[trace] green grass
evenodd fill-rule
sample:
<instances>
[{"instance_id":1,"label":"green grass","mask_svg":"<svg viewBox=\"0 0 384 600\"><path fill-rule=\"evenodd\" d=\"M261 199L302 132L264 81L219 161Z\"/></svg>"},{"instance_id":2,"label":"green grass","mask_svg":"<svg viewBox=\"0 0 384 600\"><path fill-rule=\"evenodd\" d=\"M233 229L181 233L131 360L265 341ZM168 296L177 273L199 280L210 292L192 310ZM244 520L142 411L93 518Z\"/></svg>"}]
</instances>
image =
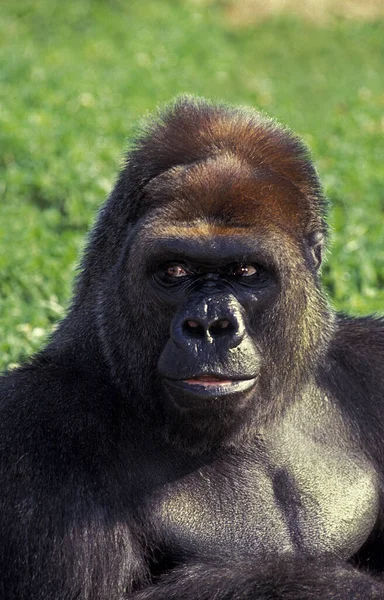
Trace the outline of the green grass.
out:
<instances>
[{"instance_id":1,"label":"green grass","mask_svg":"<svg viewBox=\"0 0 384 600\"><path fill-rule=\"evenodd\" d=\"M304 137L311 148L332 206L333 247L324 270L324 277L335 307L356 314L384 311L384 148L383 23L334 22L321 28L288 18L273 19L256 26L235 30L225 19L220 2L161 0L66 0L2 0L0 12L0 366L20 361L43 343L44 338L64 312L68 302L78 257L96 211L112 186L129 136L142 115L181 92L190 92L212 98L257 107L282 120Z\"/></svg>"}]
</instances>

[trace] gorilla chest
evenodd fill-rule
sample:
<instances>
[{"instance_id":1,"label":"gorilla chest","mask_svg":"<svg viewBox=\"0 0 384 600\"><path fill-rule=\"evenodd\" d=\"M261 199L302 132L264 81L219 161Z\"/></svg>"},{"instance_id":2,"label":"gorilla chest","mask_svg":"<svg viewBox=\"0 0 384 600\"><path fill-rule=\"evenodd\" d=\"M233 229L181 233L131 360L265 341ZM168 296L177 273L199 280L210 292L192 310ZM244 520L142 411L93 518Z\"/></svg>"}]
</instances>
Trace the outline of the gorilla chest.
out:
<instances>
[{"instance_id":1,"label":"gorilla chest","mask_svg":"<svg viewBox=\"0 0 384 600\"><path fill-rule=\"evenodd\" d=\"M378 503L376 477L370 466L361 458L350 457L339 452L312 447L306 443L305 450L298 445L287 456L283 454L237 458L203 467L183 478L168 484L152 500L152 513L158 521L155 530L159 532L161 539L155 541L176 555L227 552L243 552L261 554L272 552L300 552L318 555L331 552L345 558L352 556L364 543L375 524Z\"/></svg>"}]
</instances>

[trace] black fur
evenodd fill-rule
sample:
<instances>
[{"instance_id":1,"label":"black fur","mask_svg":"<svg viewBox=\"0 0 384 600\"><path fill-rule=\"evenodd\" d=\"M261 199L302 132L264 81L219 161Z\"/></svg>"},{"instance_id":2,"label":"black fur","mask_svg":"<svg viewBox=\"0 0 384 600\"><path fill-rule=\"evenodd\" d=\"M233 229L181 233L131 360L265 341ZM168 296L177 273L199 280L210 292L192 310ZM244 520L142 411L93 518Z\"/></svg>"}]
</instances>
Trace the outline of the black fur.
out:
<instances>
[{"instance_id":1,"label":"black fur","mask_svg":"<svg viewBox=\"0 0 384 600\"><path fill-rule=\"evenodd\" d=\"M292 133L257 113L182 97L141 132L111 195L101 211L82 264L71 309L44 350L25 365L1 377L0 458L0 596L1 600L270 600L340 600L384 598L383 559L384 320L371 317L356 319L334 313L323 294L318 275L326 234L326 204L314 168L302 143Z\"/></svg>"}]
</instances>

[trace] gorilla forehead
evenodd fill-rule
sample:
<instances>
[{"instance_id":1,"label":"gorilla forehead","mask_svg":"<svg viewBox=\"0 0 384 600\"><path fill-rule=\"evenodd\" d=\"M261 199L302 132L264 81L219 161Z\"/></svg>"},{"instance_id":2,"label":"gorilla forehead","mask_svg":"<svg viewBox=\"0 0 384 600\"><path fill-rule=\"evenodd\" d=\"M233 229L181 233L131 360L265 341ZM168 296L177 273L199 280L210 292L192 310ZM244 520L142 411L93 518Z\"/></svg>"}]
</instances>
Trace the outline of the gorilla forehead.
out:
<instances>
[{"instance_id":1,"label":"gorilla forehead","mask_svg":"<svg viewBox=\"0 0 384 600\"><path fill-rule=\"evenodd\" d=\"M253 167L230 153L225 153L188 165L175 167L155 178L146 186L143 202L147 209L165 209L157 212L157 223L161 222L163 213L166 222L184 222L207 219L227 227L274 231L278 229L288 231L295 236L299 233L306 233L313 221L313 212L307 199L295 183L284 174L276 173L272 168L265 166Z\"/></svg>"},{"instance_id":2,"label":"gorilla forehead","mask_svg":"<svg viewBox=\"0 0 384 600\"><path fill-rule=\"evenodd\" d=\"M231 229L222 227L202 221L193 223L194 224L181 223L178 227L168 226L156 231L148 229L141 240L145 248L147 258L155 257L157 261L166 260L170 258L184 260L190 259L203 264L216 264L241 261L252 256L259 257L263 252L262 246L245 228Z\"/></svg>"},{"instance_id":3,"label":"gorilla forehead","mask_svg":"<svg viewBox=\"0 0 384 600\"><path fill-rule=\"evenodd\" d=\"M224 266L232 263L255 262L269 269L275 270L279 264L284 264L287 251L291 256L293 263L301 260L300 252L289 233L277 231L258 222L257 229L243 226L226 225L218 220L203 218L190 221L180 221L176 223L171 223L166 219L160 221L155 210L154 214L139 225L137 235L132 247L131 256L133 261L142 260L143 262L157 264L171 260L190 261L207 266Z\"/></svg>"}]
</instances>

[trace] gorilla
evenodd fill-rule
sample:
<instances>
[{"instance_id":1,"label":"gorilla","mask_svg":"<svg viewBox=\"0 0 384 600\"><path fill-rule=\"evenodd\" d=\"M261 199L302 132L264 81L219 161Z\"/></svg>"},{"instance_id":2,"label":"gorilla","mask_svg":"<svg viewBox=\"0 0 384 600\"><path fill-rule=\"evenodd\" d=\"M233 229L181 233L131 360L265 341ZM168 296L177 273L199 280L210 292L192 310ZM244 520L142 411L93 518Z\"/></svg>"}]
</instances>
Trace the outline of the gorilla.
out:
<instances>
[{"instance_id":1,"label":"gorilla","mask_svg":"<svg viewBox=\"0 0 384 600\"><path fill-rule=\"evenodd\" d=\"M343 600L384 598L384 319L352 318L331 309L320 283L320 267L327 236L327 205L314 167L302 142L287 129L259 113L182 96L151 120L139 133L108 201L101 210L84 256L71 308L43 350L24 365L1 377L0 597L4 600Z\"/></svg>"}]
</instances>

